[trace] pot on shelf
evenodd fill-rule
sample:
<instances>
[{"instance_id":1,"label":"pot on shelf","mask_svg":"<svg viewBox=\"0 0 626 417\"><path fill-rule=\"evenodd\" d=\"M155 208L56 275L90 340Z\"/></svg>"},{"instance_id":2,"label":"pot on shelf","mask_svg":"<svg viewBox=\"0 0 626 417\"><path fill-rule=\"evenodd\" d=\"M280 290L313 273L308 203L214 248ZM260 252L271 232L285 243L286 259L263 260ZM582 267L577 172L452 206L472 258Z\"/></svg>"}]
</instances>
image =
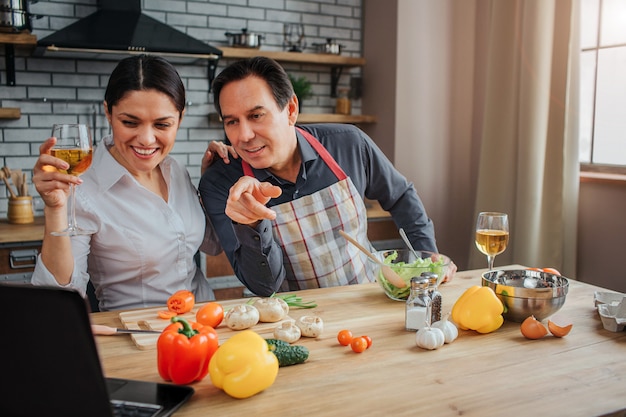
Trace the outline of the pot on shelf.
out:
<instances>
[{"instance_id":1,"label":"pot on shelf","mask_svg":"<svg viewBox=\"0 0 626 417\"><path fill-rule=\"evenodd\" d=\"M264 35L252 32L248 32L245 27L240 33L236 33L226 32L225 36L229 37L231 41L231 46L235 47L250 48L260 48L261 44L261 41L264 37Z\"/></svg>"},{"instance_id":2,"label":"pot on shelf","mask_svg":"<svg viewBox=\"0 0 626 417\"><path fill-rule=\"evenodd\" d=\"M331 54L340 55L344 46L337 43L331 38L327 38L327 43L312 43L318 53Z\"/></svg>"},{"instance_id":3,"label":"pot on shelf","mask_svg":"<svg viewBox=\"0 0 626 417\"><path fill-rule=\"evenodd\" d=\"M37 3L33 0L0 0L0 32L19 32L25 30L32 31L31 18L40 18L43 16L31 14L28 7L29 3Z\"/></svg>"}]
</instances>

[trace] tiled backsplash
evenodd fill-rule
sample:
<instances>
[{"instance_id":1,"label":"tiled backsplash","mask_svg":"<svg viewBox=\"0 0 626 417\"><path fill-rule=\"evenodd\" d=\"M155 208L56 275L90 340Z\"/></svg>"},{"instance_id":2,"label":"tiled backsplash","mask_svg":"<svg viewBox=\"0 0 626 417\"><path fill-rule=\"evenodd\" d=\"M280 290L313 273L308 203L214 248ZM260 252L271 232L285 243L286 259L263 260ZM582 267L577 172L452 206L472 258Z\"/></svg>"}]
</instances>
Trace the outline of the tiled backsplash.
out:
<instances>
[{"instance_id":1,"label":"tiled backsplash","mask_svg":"<svg viewBox=\"0 0 626 417\"><path fill-rule=\"evenodd\" d=\"M2 67L0 83L0 107L16 107L21 109L21 118L16 120L0 120L0 164L27 172L29 182L40 144L49 136L52 124L62 122L80 122L89 124L94 130L96 144L109 130L103 113L102 102L107 80L117 61L107 61L31 56L29 51L18 47L15 54L16 86L6 86L6 68ZM265 50L283 51L283 23L303 23L305 28L306 52L314 52L313 43L325 43L328 37L343 45L342 55L361 56L362 36L362 0L220 0L189 1L181 0L142 0L142 12L215 47L228 46L229 39L224 32L240 32L243 27L252 32L263 34L261 53ZM206 60L191 64L175 64L187 88L188 107L172 155L187 168L197 185L201 158L209 140L224 138L221 126L209 122L208 114L214 111L209 89ZM44 17L32 21L33 33L39 39L95 11L97 0L66 0L62 1L40 1L29 5L30 12ZM303 113L333 113L335 104L330 95L330 70L327 66L302 64L283 64L289 73L298 76L304 75L313 82L314 97L303 102ZM4 184L0 182L0 217L6 217L8 200ZM340 86L349 86L351 75L360 75L359 68L344 72L339 81ZM36 214L41 214L41 204L31 183L30 192L35 195ZM360 104L358 100L353 105L353 113L360 113ZM230 60L222 59L217 69L218 73ZM0 48L0 62L4 62L3 48Z\"/></svg>"}]
</instances>

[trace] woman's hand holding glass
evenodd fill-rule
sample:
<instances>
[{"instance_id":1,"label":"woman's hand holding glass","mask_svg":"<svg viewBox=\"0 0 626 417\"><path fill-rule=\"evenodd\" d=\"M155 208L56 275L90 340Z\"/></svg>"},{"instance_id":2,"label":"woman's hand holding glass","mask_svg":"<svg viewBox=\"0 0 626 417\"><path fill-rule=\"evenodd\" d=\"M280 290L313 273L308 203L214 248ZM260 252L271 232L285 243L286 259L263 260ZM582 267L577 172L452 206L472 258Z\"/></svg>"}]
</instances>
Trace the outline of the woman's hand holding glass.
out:
<instances>
[{"instance_id":1,"label":"woman's hand holding glass","mask_svg":"<svg viewBox=\"0 0 626 417\"><path fill-rule=\"evenodd\" d=\"M86 125L55 125L51 137L40 146L40 155L34 167L33 182L42 199L47 207L67 210L68 226L65 230L54 231L50 234L58 236L71 236L81 234L90 234L94 232L81 229L76 223L75 216L73 187L82 183L78 176L88 169L91 164L92 150L92 141L90 132Z\"/></svg>"}]
</instances>

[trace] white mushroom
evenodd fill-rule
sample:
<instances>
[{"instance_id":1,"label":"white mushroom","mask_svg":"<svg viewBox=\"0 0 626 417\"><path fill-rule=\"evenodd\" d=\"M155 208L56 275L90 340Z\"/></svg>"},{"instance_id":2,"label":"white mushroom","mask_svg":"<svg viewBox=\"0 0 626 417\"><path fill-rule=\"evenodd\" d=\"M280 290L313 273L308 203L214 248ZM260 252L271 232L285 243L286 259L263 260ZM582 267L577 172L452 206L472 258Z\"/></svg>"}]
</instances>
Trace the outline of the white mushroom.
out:
<instances>
[{"instance_id":1,"label":"white mushroom","mask_svg":"<svg viewBox=\"0 0 626 417\"><path fill-rule=\"evenodd\" d=\"M236 306L229 310L225 317L224 321L229 328L233 330L241 330L249 328L255 325L259 322L259 312L257 308L252 305L242 304Z\"/></svg>"},{"instance_id":2,"label":"white mushroom","mask_svg":"<svg viewBox=\"0 0 626 417\"><path fill-rule=\"evenodd\" d=\"M287 320L289 321L285 321L274 329L274 338L284 341L288 343L293 343L300 339L301 335L301 331L299 327L291 320Z\"/></svg>"},{"instance_id":3,"label":"white mushroom","mask_svg":"<svg viewBox=\"0 0 626 417\"><path fill-rule=\"evenodd\" d=\"M300 329L303 336L310 337L316 337L320 336L323 330L323 322L321 318L317 316L303 316L297 319L296 324Z\"/></svg>"},{"instance_id":4,"label":"white mushroom","mask_svg":"<svg viewBox=\"0 0 626 417\"><path fill-rule=\"evenodd\" d=\"M271 322L269 323L277 322L285 318L289 311L289 305L281 298L270 297L268 298L260 298L254 302L253 306L257 308L260 314L259 321L264 322Z\"/></svg>"}]
</instances>

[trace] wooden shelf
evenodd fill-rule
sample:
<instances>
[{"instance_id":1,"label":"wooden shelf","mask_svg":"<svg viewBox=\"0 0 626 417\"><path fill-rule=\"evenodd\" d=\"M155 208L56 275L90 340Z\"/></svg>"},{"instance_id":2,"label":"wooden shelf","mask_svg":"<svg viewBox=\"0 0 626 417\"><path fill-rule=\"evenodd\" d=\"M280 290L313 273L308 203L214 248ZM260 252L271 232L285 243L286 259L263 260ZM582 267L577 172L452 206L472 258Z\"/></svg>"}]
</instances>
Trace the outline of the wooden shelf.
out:
<instances>
[{"instance_id":1,"label":"wooden shelf","mask_svg":"<svg viewBox=\"0 0 626 417\"><path fill-rule=\"evenodd\" d=\"M250 48L219 47L223 54L222 58L226 59L230 58L241 59L249 58L257 56L264 56L282 62L322 65L331 67L331 97L335 97L337 82L341 73L341 68L365 66L366 61L363 57L350 57L341 55L276 51L268 51L260 49ZM309 113L300 113L297 122L302 124L317 123L347 123L352 124L373 123L377 122L376 116L368 115L313 114ZM218 115L214 113L209 113L209 122L222 123Z\"/></svg>"},{"instance_id":2,"label":"wooden shelf","mask_svg":"<svg viewBox=\"0 0 626 417\"><path fill-rule=\"evenodd\" d=\"M4 44L5 54L6 85L11 86L15 86L15 47L35 47L37 44L37 38L28 31L24 31L17 33L0 33L0 44Z\"/></svg>"},{"instance_id":3,"label":"wooden shelf","mask_svg":"<svg viewBox=\"0 0 626 417\"><path fill-rule=\"evenodd\" d=\"M371 115L351 115L329 114L300 113L296 122L303 124L318 123L347 123L351 124L372 123L376 123L377 121L376 117ZM209 113L209 122L214 123L222 123L217 113Z\"/></svg>"},{"instance_id":4,"label":"wooden shelf","mask_svg":"<svg viewBox=\"0 0 626 417\"><path fill-rule=\"evenodd\" d=\"M356 67L365 65L365 59L360 57L352 57L330 54L317 54L293 52L273 51L267 51L260 49L248 48L218 47L223 53L223 58L235 58L239 59L257 56L265 56L281 62L302 63L333 66L352 67Z\"/></svg>"},{"instance_id":5,"label":"wooden shelf","mask_svg":"<svg viewBox=\"0 0 626 417\"><path fill-rule=\"evenodd\" d=\"M368 115L351 115L329 114L322 114L300 113L296 122L304 124L313 123L348 123L352 124L367 123L376 123L376 116Z\"/></svg>"},{"instance_id":6,"label":"wooden shelf","mask_svg":"<svg viewBox=\"0 0 626 417\"><path fill-rule=\"evenodd\" d=\"M27 32L22 32L18 33L0 33L0 44L9 44L29 46L36 46L37 42L36 36L31 34Z\"/></svg>"},{"instance_id":7,"label":"wooden shelf","mask_svg":"<svg viewBox=\"0 0 626 417\"><path fill-rule=\"evenodd\" d=\"M20 108L0 108L0 119L19 119L21 116L21 112Z\"/></svg>"}]
</instances>

